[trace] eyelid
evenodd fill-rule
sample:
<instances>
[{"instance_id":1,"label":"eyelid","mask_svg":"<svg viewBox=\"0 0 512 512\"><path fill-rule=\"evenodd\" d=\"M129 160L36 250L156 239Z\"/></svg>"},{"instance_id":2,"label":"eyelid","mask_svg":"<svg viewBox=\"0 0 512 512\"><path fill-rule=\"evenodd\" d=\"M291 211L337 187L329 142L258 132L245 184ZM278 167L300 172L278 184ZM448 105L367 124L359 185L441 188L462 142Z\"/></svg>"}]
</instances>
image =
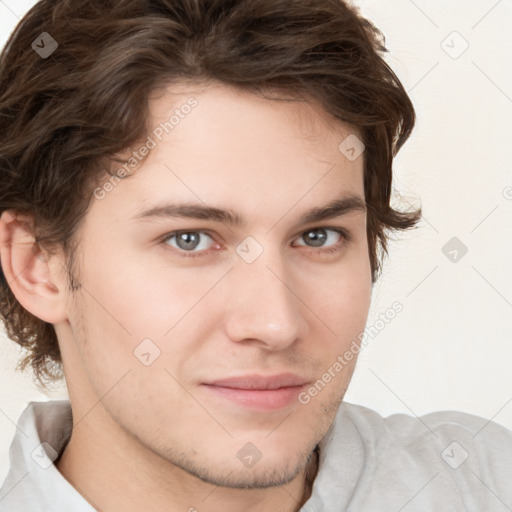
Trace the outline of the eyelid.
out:
<instances>
[{"instance_id":1,"label":"eyelid","mask_svg":"<svg viewBox=\"0 0 512 512\"><path fill-rule=\"evenodd\" d=\"M217 243L213 234L208 230L192 228L193 229L182 229L170 232L166 234L159 238L160 243L165 244L170 239L180 234L185 233L198 233L209 236L213 241ZM203 250L201 251L196 251L195 253L191 252L188 254L196 254L205 253L210 250ZM177 251L182 253L186 253L188 251L178 250L180 249L171 248Z\"/></svg>"},{"instance_id":2,"label":"eyelid","mask_svg":"<svg viewBox=\"0 0 512 512\"><path fill-rule=\"evenodd\" d=\"M296 237L301 235L310 231L314 231L320 229L327 230L331 230L337 232L341 235L348 241L352 240L352 236L349 229L339 226L320 225L322 226L315 226L304 229L296 235Z\"/></svg>"},{"instance_id":3,"label":"eyelid","mask_svg":"<svg viewBox=\"0 0 512 512\"><path fill-rule=\"evenodd\" d=\"M304 245L300 245L299 247L304 247L314 252L321 253L336 252L342 249L346 244L352 240L352 235L347 229L337 226L325 226L315 226L304 229L294 236L293 240L308 232L322 229L324 230L337 232L342 238L342 240L336 244L325 248L321 247L317 248ZM170 232L159 238L162 244L163 244L173 237L178 235L181 233L198 233L205 234L218 244L215 239L215 236L208 230L193 228L189 229L182 229ZM199 251L185 251L171 247L171 250L185 257L199 257L208 255L212 249L207 249Z\"/></svg>"}]
</instances>

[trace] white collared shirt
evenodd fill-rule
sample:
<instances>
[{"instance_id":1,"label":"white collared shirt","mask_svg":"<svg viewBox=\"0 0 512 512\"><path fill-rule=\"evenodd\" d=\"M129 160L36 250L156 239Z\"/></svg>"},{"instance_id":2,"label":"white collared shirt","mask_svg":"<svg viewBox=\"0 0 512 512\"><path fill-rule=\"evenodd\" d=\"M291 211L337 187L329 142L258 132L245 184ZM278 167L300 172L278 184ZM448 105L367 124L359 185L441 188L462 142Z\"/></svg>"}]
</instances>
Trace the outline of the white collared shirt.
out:
<instances>
[{"instance_id":1,"label":"white collared shirt","mask_svg":"<svg viewBox=\"0 0 512 512\"><path fill-rule=\"evenodd\" d=\"M512 431L482 418L459 412L436 412L418 418L400 414L384 418L372 410L343 402L329 431L320 444L319 467L311 497L299 512L409 512L413 511L454 512L510 512L512 508ZM31 402L19 417L17 432L10 449L10 469L0 491L0 512L95 512L94 507L63 477L54 464L70 437L72 422L70 401L50 401L46 402Z\"/></svg>"}]
</instances>

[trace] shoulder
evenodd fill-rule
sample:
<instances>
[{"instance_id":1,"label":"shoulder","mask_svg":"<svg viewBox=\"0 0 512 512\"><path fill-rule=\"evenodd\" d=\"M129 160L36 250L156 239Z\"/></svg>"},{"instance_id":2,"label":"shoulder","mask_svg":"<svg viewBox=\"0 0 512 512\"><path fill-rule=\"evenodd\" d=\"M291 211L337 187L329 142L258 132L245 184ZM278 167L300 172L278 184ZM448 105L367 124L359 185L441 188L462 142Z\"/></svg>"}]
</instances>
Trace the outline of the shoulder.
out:
<instances>
[{"instance_id":1,"label":"shoulder","mask_svg":"<svg viewBox=\"0 0 512 512\"><path fill-rule=\"evenodd\" d=\"M364 497L364 504L375 506L384 503L394 506L414 498L416 504L432 509L439 507L444 510L471 510L476 506L480 510L502 510L503 502L512 507L512 487L509 482L512 471L512 431L493 421L471 414L455 411L439 411L420 416L397 414L385 417L368 408L344 402L340 407L335 423L329 435L343 436L345 432L352 432L352 442L360 445L362 471L358 489Z\"/></svg>"},{"instance_id":2,"label":"shoulder","mask_svg":"<svg viewBox=\"0 0 512 512\"><path fill-rule=\"evenodd\" d=\"M450 467L461 465L470 457L474 460L483 462L492 458L493 462L502 459L512 464L512 431L496 422L472 414L456 411L440 411L418 416L403 414L395 414L384 417L375 411L365 407L344 402L340 408L343 423L350 422L362 436L365 442L382 449L397 447L414 454L418 460L429 459L429 453L433 453Z\"/></svg>"},{"instance_id":3,"label":"shoulder","mask_svg":"<svg viewBox=\"0 0 512 512\"><path fill-rule=\"evenodd\" d=\"M349 421L366 432L372 432L376 435L388 436L398 442L408 442L412 439L418 440L431 435L436 437L457 436L466 439L470 439L476 443L488 441L493 443L498 439L509 441L512 437L512 431L496 422L476 415L458 411L438 411L418 416L410 414L393 414L386 417L369 408L359 405L343 402L339 409L345 421Z\"/></svg>"},{"instance_id":4,"label":"shoulder","mask_svg":"<svg viewBox=\"0 0 512 512\"><path fill-rule=\"evenodd\" d=\"M425 430L430 431L434 428L436 431L465 432L475 436L491 431L499 435L512 436L512 431L501 425L491 420L468 413L452 410L438 411L418 416L400 413L387 416L383 416L376 411L366 407L346 402L342 402L340 409L342 415L364 428L391 433L399 437L408 437L412 435L421 435Z\"/></svg>"}]
</instances>

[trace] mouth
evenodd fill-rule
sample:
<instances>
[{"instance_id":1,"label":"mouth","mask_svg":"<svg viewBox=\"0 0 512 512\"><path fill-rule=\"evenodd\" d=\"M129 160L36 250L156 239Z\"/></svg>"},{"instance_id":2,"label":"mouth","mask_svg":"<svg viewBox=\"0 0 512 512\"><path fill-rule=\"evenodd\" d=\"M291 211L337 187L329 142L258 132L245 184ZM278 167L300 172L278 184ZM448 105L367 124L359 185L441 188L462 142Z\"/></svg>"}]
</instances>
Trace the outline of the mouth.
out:
<instances>
[{"instance_id":1,"label":"mouth","mask_svg":"<svg viewBox=\"0 0 512 512\"><path fill-rule=\"evenodd\" d=\"M299 394L309 383L308 379L294 374L285 373L271 376L251 375L228 378L201 384L202 389L222 400L226 400L239 406L263 410L275 410L288 407L295 403Z\"/></svg>"}]
</instances>

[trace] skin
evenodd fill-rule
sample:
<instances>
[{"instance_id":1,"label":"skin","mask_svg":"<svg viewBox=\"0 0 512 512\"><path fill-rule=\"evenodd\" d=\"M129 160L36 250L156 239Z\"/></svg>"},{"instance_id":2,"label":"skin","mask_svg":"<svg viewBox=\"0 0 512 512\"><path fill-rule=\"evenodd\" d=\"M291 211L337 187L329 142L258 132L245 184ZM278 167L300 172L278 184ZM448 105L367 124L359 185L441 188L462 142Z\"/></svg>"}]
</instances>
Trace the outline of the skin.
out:
<instances>
[{"instance_id":1,"label":"skin","mask_svg":"<svg viewBox=\"0 0 512 512\"><path fill-rule=\"evenodd\" d=\"M10 211L3 214L0 223L2 265L17 299L32 313L56 326L73 413L74 426L71 438L56 467L95 508L105 511L298 511L310 493L305 477L310 455L331 424L351 378L357 357L305 406L295 399L290 406L273 410L254 410L208 392L200 383L222 378L251 374L272 375L288 371L317 382L364 328L371 300L371 274L366 235L366 211L357 209L339 217L311 224L297 222L304 213L349 193L364 200L363 157L350 161L337 149L342 140L356 129L329 117L314 103L272 101L216 83L197 89L175 86L151 98L149 126L157 126L192 95L199 103L148 155L134 174L116 185L103 199L94 199L77 234L80 241L78 260L80 289L71 294L61 253L47 259L34 246L34 239ZM161 202L187 200L234 210L248 221L239 228L217 221L170 218L133 219L137 212ZM176 237L162 241L164 236L178 230L204 232L192 258L178 245ZM146 367L133 352L146 337L160 349L160 356ZM348 242L329 229L323 246L311 245L305 235L311 230L329 227L344 229L351 235ZM264 250L250 265L235 250L250 235ZM247 468L236 455L249 442L261 452L261 460ZM334 246L339 249L331 254L321 251Z\"/></svg>"}]
</instances>

